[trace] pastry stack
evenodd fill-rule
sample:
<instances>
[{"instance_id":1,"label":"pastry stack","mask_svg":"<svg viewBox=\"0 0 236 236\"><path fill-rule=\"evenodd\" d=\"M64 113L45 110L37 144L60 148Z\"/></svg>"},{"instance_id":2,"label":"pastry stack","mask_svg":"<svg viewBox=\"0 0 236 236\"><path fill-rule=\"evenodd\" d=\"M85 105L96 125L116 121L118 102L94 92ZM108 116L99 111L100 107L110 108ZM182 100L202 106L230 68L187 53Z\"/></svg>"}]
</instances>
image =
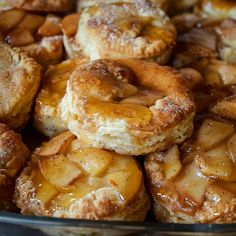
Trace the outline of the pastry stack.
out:
<instances>
[{"instance_id":1,"label":"pastry stack","mask_svg":"<svg viewBox=\"0 0 236 236\"><path fill-rule=\"evenodd\" d=\"M236 115L236 48L234 40L236 13L236 3L229 0L174 1L170 0L79 0L75 2L64 0L51 1L27 0L21 1L5 0L0 6L0 123L0 192L0 210L15 211L17 207L23 215L29 215L96 220L145 221L148 213L152 213L155 219L162 222L187 223L236 223L236 138L235 127ZM24 141L24 129L33 129L45 136L45 142L41 143L39 136L33 133L29 138L37 142L37 147L29 150L16 132L21 133Z\"/></svg>"}]
</instances>

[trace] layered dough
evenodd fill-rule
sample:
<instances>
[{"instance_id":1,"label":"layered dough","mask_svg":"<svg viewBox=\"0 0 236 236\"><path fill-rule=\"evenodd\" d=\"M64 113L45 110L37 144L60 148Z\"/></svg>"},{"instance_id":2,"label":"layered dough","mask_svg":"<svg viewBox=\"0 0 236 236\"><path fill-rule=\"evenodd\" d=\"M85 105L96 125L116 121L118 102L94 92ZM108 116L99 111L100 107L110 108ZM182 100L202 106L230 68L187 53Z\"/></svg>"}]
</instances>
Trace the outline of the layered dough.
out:
<instances>
[{"instance_id":1,"label":"layered dough","mask_svg":"<svg viewBox=\"0 0 236 236\"><path fill-rule=\"evenodd\" d=\"M28 12L24 10L20 9L16 9L7 9L0 12L0 31L2 35L4 41L12 46L19 47L37 60L41 64L46 67L50 64L54 64L59 63L63 55L63 51L62 32L60 26L60 22L61 20L59 16L52 14L48 14L46 17L40 14Z\"/></svg>"},{"instance_id":2,"label":"layered dough","mask_svg":"<svg viewBox=\"0 0 236 236\"><path fill-rule=\"evenodd\" d=\"M162 150L174 143L179 143L191 135L192 127L192 122L195 111L191 95L188 89L184 85L181 75L174 70L168 67L163 67L153 63L137 60L121 60L117 61L109 60L97 60L80 66L77 70L75 70L68 81L65 95L60 103L61 117L72 133L81 139L89 146L114 150L119 153L135 155L139 155L156 150Z\"/></svg>"},{"instance_id":3,"label":"layered dough","mask_svg":"<svg viewBox=\"0 0 236 236\"><path fill-rule=\"evenodd\" d=\"M17 129L22 128L28 120L31 107L34 98L38 89L41 77L41 66L33 59L29 57L25 54L16 49L14 49L5 44L0 43L0 121L7 124L12 128Z\"/></svg>"},{"instance_id":4,"label":"layered dough","mask_svg":"<svg viewBox=\"0 0 236 236\"><path fill-rule=\"evenodd\" d=\"M235 153L236 137L234 125L227 121L209 118L204 120L201 126L191 139L184 143L181 147L173 146L166 151L153 153L148 155L145 160L145 170L149 187L154 199L154 212L157 219L167 222L184 223L232 223L236 222L236 194L235 183L236 179L235 170L236 166L235 162L236 152Z\"/></svg>"},{"instance_id":5,"label":"layered dough","mask_svg":"<svg viewBox=\"0 0 236 236\"><path fill-rule=\"evenodd\" d=\"M77 32L73 37L64 33L64 44L69 57L73 57L84 54L92 60L97 59L109 58L113 59L128 58L146 59L155 61L163 64L168 61L172 48L175 43L176 33L175 28L162 10L144 1L133 1L135 2L106 4L93 6L83 9L79 18Z\"/></svg>"},{"instance_id":6,"label":"layered dough","mask_svg":"<svg viewBox=\"0 0 236 236\"><path fill-rule=\"evenodd\" d=\"M58 106L65 93L67 81L72 73L78 66L87 60L82 58L76 58L78 59L73 59L65 61L57 65L50 67L46 72L43 79L42 87L37 97L34 115L34 125L37 130L41 133L47 136L54 136L67 129L66 125L63 122L60 116L60 112Z\"/></svg>"},{"instance_id":7,"label":"layered dough","mask_svg":"<svg viewBox=\"0 0 236 236\"><path fill-rule=\"evenodd\" d=\"M64 12L70 10L72 5L72 1L70 0L4 0L7 4L11 6L17 8L32 11L51 12Z\"/></svg>"},{"instance_id":8,"label":"layered dough","mask_svg":"<svg viewBox=\"0 0 236 236\"><path fill-rule=\"evenodd\" d=\"M27 147L23 143L19 134L17 134L13 131L5 124L0 124L0 193L1 191L0 198L0 210L12 210L16 208L13 205L13 196L15 184L15 180L30 153Z\"/></svg>"},{"instance_id":9,"label":"layered dough","mask_svg":"<svg viewBox=\"0 0 236 236\"><path fill-rule=\"evenodd\" d=\"M132 156L122 156L110 151L94 148L83 148L79 139L77 139L69 132L67 131L55 137L34 151L30 161L17 180L15 195L15 201L23 214L28 214L69 218L100 220L114 220L143 221L150 206L149 199L144 187L142 172L138 164Z\"/></svg>"}]
</instances>

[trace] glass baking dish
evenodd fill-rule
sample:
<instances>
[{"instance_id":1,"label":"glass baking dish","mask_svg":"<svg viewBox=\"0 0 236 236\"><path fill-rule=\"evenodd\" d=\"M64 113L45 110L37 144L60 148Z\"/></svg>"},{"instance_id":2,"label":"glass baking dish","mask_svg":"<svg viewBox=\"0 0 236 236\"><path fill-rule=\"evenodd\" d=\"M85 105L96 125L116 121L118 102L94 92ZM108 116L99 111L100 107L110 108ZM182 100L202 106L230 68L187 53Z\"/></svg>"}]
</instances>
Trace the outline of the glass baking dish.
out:
<instances>
[{"instance_id":1,"label":"glass baking dish","mask_svg":"<svg viewBox=\"0 0 236 236\"><path fill-rule=\"evenodd\" d=\"M160 236L171 235L196 235L200 236L207 235L220 235L224 234L224 236L229 235L236 236L236 224L226 224L222 225L218 224L178 224L154 222L131 222L97 221L85 220L69 219L51 218L47 217L25 216L13 213L0 213L0 235L20 236L23 235L44 236L48 235L53 236L68 236L91 235L105 235L109 236L116 235L156 235Z\"/></svg>"}]
</instances>

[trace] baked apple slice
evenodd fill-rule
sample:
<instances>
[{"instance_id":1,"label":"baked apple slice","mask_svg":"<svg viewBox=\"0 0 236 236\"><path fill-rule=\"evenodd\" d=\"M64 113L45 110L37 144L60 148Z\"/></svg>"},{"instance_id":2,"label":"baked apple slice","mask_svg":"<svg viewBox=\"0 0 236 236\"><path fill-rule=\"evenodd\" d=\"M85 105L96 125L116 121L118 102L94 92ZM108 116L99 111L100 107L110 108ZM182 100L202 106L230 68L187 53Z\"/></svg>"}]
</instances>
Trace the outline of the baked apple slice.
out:
<instances>
[{"instance_id":1,"label":"baked apple slice","mask_svg":"<svg viewBox=\"0 0 236 236\"><path fill-rule=\"evenodd\" d=\"M222 142L226 139L233 135L234 131L234 129L232 125L218 121L213 120L209 119L205 119L202 125L197 133L196 141L196 145L200 146L203 150L208 150L213 148Z\"/></svg>"},{"instance_id":2,"label":"baked apple slice","mask_svg":"<svg viewBox=\"0 0 236 236\"><path fill-rule=\"evenodd\" d=\"M76 163L79 163L82 167L89 175L94 176L98 176L104 172L108 167L112 160L112 155L108 152L104 150L93 148L83 148L85 149L78 150L69 154L68 153L68 158L72 161Z\"/></svg>"},{"instance_id":3,"label":"baked apple slice","mask_svg":"<svg viewBox=\"0 0 236 236\"><path fill-rule=\"evenodd\" d=\"M46 157L41 157L39 160L39 168L41 172L44 177L49 183L57 188L62 190L67 188L74 181L82 175L82 172L78 166L74 163L68 160L64 155L60 154L58 155Z\"/></svg>"},{"instance_id":4,"label":"baked apple slice","mask_svg":"<svg viewBox=\"0 0 236 236\"><path fill-rule=\"evenodd\" d=\"M63 154L66 150L72 141L75 137L71 132L67 131L66 131L53 138L42 146L37 152L36 150L36 154L42 156L50 156L55 155L59 153Z\"/></svg>"},{"instance_id":5,"label":"baked apple slice","mask_svg":"<svg viewBox=\"0 0 236 236\"><path fill-rule=\"evenodd\" d=\"M3 33L11 31L14 27L16 27L18 23L22 20L26 13L25 12L25 11L18 9L12 9L1 13L0 16L0 31L5 32Z\"/></svg>"},{"instance_id":6,"label":"baked apple slice","mask_svg":"<svg viewBox=\"0 0 236 236\"><path fill-rule=\"evenodd\" d=\"M175 178L178 174L182 168L182 165L180 161L180 154L177 145L174 145L165 153L164 158L164 163L163 168L165 176L166 179L169 180Z\"/></svg>"}]
</instances>

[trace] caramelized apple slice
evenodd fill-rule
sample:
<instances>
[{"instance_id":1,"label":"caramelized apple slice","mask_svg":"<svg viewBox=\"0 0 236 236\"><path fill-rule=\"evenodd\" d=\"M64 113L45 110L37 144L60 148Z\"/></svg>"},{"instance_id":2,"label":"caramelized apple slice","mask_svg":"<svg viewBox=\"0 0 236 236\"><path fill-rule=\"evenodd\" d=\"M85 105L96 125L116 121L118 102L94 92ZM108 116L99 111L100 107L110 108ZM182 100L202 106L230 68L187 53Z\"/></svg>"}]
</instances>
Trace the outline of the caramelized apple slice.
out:
<instances>
[{"instance_id":1,"label":"caramelized apple slice","mask_svg":"<svg viewBox=\"0 0 236 236\"><path fill-rule=\"evenodd\" d=\"M13 46L23 46L34 43L34 38L31 32L26 30L20 29L16 29L9 33L5 39L7 42L9 44Z\"/></svg>"},{"instance_id":2,"label":"caramelized apple slice","mask_svg":"<svg viewBox=\"0 0 236 236\"><path fill-rule=\"evenodd\" d=\"M32 32L30 33L35 33L42 24L44 23L45 17L40 15L32 14L27 13L24 18L19 24L18 26L17 24L17 29L22 29Z\"/></svg>"},{"instance_id":3,"label":"caramelized apple slice","mask_svg":"<svg viewBox=\"0 0 236 236\"><path fill-rule=\"evenodd\" d=\"M84 149L75 151L75 152L68 154L68 158L72 161L80 164L86 172L87 172L92 176L98 176L103 173L111 162L112 160L112 155L107 151L94 148L86 148Z\"/></svg>"},{"instance_id":4,"label":"caramelized apple slice","mask_svg":"<svg viewBox=\"0 0 236 236\"><path fill-rule=\"evenodd\" d=\"M155 104L156 100L160 99L164 97L164 94L160 92L152 90L144 90L130 97L126 98L121 101L121 103L131 103L140 105L145 106L147 107L152 106Z\"/></svg>"},{"instance_id":5,"label":"caramelized apple slice","mask_svg":"<svg viewBox=\"0 0 236 236\"><path fill-rule=\"evenodd\" d=\"M203 148L203 149L208 150L219 144L232 135L233 135L234 131L234 128L229 124L209 119L205 119L197 134L196 140L196 144Z\"/></svg>"},{"instance_id":6,"label":"caramelized apple slice","mask_svg":"<svg viewBox=\"0 0 236 236\"><path fill-rule=\"evenodd\" d=\"M49 141L44 144L36 153L38 155L42 156L46 156L55 155L59 153L63 154L64 152L71 142L75 137L71 132L67 131L53 138Z\"/></svg>"},{"instance_id":7,"label":"caramelized apple slice","mask_svg":"<svg viewBox=\"0 0 236 236\"><path fill-rule=\"evenodd\" d=\"M212 177L226 181L236 181L232 175L233 173L233 164L231 160L230 159L229 154L227 154L227 150L225 142L218 147L216 148L201 154L197 155L194 160L195 165L197 166L204 175Z\"/></svg>"},{"instance_id":8,"label":"caramelized apple slice","mask_svg":"<svg viewBox=\"0 0 236 236\"><path fill-rule=\"evenodd\" d=\"M234 134L229 140L227 144L227 148L230 155L230 157L234 164L236 164L236 134Z\"/></svg>"},{"instance_id":9,"label":"caramelized apple slice","mask_svg":"<svg viewBox=\"0 0 236 236\"><path fill-rule=\"evenodd\" d=\"M60 17L57 16L52 14L48 14L44 23L38 30L38 34L42 35L43 36L49 37L50 36L60 35L61 33L61 29L59 25L61 20Z\"/></svg>"},{"instance_id":10,"label":"caramelized apple slice","mask_svg":"<svg viewBox=\"0 0 236 236\"><path fill-rule=\"evenodd\" d=\"M81 144L78 139L76 139L72 141L68 147L67 152L70 153L71 153L81 148Z\"/></svg>"},{"instance_id":11,"label":"caramelized apple slice","mask_svg":"<svg viewBox=\"0 0 236 236\"><path fill-rule=\"evenodd\" d=\"M12 30L23 18L25 15L25 11L18 9L13 9L1 13L0 16L0 31L4 32L8 32Z\"/></svg>"},{"instance_id":12,"label":"caramelized apple slice","mask_svg":"<svg viewBox=\"0 0 236 236\"><path fill-rule=\"evenodd\" d=\"M62 189L69 186L73 181L82 175L82 171L79 168L75 163L69 161L64 155L60 154L60 155L51 156L47 157L41 157L39 161L39 167L42 174L47 181L54 186L60 189Z\"/></svg>"},{"instance_id":13,"label":"caramelized apple slice","mask_svg":"<svg viewBox=\"0 0 236 236\"><path fill-rule=\"evenodd\" d=\"M39 170L38 169L32 171L32 180L34 184L34 186L38 186L36 192L36 199L40 201L40 203L44 205L44 206L48 206L47 205L57 194L58 193L56 188L51 185L51 184L46 181Z\"/></svg>"},{"instance_id":14,"label":"caramelized apple slice","mask_svg":"<svg viewBox=\"0 0 236 236\"><path fill-rule=\"evenodd\" d=\"M175 185L177 190L181 193L186 195L186 198L190 197L195 203L199 205L203 202L205 193L207 188L211 182L207 177L202 176L198 168L192 164L190 164L190 165L186 167L180 176L176 178Z\"/></svg>"},{"instance_id":15,"label":"caramelized apple slice","mask_svg":"<svg viewBox=\"0 0 236 236\"><path fill-rule=\"evenodd\" d=\"M165 153L164 158L164 164L163 168L165 175L165 176L167 180L175 178L178 174L182 168L182 165L180 161L180 155L177 144L172 147Z\"/></svg>"},{"instance_id":16,"label":"caramelized apple slice","mask_svg":"<svg viewBox=\"0 0 236 236\"><path fill-rule=\"evenodd\" d=\"M74 182L73 187L74 185L73 191L72 191L69 193L61 193L55 200L59 205L64 207L66 208L71 206L71 204L72 204L79 199L85 197L85 196L93 191L94 191L100 187L101 187L98 183L89 184L86 178L84 180L83 178Z\"/></svg>"},{"instance_id":17,"label":"caramelized apple slice","mask_svg":"<svg viewBox=\"0 0 236 236\"><path fill-rule=\"evenodd\" d=\"M138 168L131 171L122 170L112 173L108 174L107 177L108 183L119 192L126 201L128 201L132 199L132 197L134 197L138 190L140 186L141 182L141 173L139 169Z\"/></svg>"},{"instance_id":18,"label":"caramelized apple slice","mask_svg":"<svg viewBox=\"0 0 236 236\"><path fill-rule=\"evenodd\" d=\"M75 35L77 31L78 23L80 15L79 13L74 13L76 14L72 14L64 17L61 23L62 30L65 35L69 36L73 36Z\"/></svg>"},{"instance_id":19,"label":"caramelized apple slice","mask_svg":"<svg viewBox=\"0 0 236 236\"><path fill-rule=\"evenodd\" d=\"M223 117L230 118L228 119L236 120L236 95L232 95L232 96L227 97L217 102L211 109L211 111Z\"/></svg>"}]
</instances>

